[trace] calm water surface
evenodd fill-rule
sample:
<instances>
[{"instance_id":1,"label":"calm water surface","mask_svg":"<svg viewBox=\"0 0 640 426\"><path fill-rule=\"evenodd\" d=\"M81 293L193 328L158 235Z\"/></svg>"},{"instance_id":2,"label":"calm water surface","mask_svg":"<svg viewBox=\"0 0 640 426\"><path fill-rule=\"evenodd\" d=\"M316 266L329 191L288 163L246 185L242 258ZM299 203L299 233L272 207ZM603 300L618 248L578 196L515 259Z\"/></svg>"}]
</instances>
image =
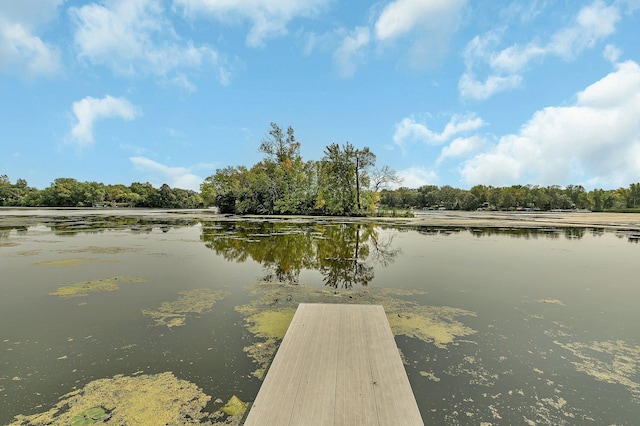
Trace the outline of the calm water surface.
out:
<instances>
[{"instance_id":1,"label":"calm water surface","mask_svg":"<svg viewBox=\"0 0 640 426\"><path fill-rule=\"evenodd\" d=\"M257 366L243 349L259 340L245 325L245 316L234 308L269 296L269 286L291 289L286 299L274 297L263 304L265 309L314 300L320 290L339 302L375 297L392 307L404 306L431 311L433 326L457 324L465 330L446 342L393 329L425 424L637 424L640 417L640 293L637 238L598 229L490 229L414 228L348 223L279 223L248 221L226 222L187 220L61 216L0 227L0 424L9 424L15 415L47 411L62 395L103 377L172 371L176 377L194 383L213 398L207 409L216 410L215 398L226 400L234 394L246 401L253 401L262 381L251 374ZM166 327L143 313L179 297L181 291L203 289L224 290L227 296L202 313L187 313L182 326ZM64 285L114 277L119 289L70 298L51 295ZM262 293L254 291L257 282L262 283ZM129 278L139 278L145 282L124 282Z\"/></svg>"}]
</instances>

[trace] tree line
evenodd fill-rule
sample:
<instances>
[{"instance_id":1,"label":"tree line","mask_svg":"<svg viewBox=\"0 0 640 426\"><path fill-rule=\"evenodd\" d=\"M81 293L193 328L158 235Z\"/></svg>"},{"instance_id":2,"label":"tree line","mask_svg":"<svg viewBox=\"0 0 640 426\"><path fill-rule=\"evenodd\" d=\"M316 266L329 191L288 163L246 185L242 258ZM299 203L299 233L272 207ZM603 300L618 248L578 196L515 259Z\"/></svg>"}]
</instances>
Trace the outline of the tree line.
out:
<instances>
[{"instance_id":1,"label":"tree line","mask_svg":"<svg viewBox=\"0 0 640 426\"><path fill-rule=\"evenodd\" d=\"M97 182L80 182L72 178L57 178L46 188L41 190L29 186L25 179L18 179L13 185L7 175L0 175L0 206L31 207L100 207L104 206L115 207L180 208L193 208L204 207L203 199L197 191L173 188L164 183L159 189L149 183L134 182L129 187L122 184L108 185Z\"/></svg>"},{"instance_id":2,"label":"tree line","mask_svg":"<svg viewBox=\"0 0 640 426\"><path fill-rule=\"evenodd\" d=\"M507 187L497 187L481 185L477 185L467 190L455 188L447 185L440 187L433 185L427 185L414 189L403 187L393 190L382 190L381 195L381 204L390 208L415 208L428 209L471 210L483 209L490 210L566 210L581 209L595 211L614 210L618 211L631 210L640 208L640 183L635 183L626 188L620 188L612 190L596 189L587 192L582 185L569 185L563 188L557 185L543 187L535 185L515 185Z\"/></svg>"}]
</instances>

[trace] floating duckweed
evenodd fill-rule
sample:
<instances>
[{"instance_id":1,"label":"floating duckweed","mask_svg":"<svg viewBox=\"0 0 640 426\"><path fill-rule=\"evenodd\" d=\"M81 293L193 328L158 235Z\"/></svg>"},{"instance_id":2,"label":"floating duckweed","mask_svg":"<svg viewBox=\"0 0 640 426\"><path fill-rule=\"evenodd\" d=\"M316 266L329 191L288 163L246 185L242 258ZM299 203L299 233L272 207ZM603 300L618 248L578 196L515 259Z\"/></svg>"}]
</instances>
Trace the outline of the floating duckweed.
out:
<instances>
[{"instance_id":1,"label":"floating duckweed","mask_svg":"<svg viewBox=\"0 0 640 426\"><path fill-rule=\"evenodd\" d=\"M455 319L455 317L465 315L475 316L475 314L461 309L446 307L423 306L412 304L416 306L395 306L397 302L391 301L391 309L385 308L390 325L392 330L395 335L403 335L429 342L440 348L444 348L449 344L453 342L455 338L473 334L476 332Z\"/></svg>"},{"instance_id":2,"label":"floating duckweed","mask_svg":"<svg viewBox=\"0 0 640 426\"><path fill-rule=\"evenodd\" d=\"M251 374L260 379L264 378L268 366L272 361L280 341L284 336L295 313L296 309L292 307L275 310L268 310L255 313L249 316L245 320L247 328L254 336L265 339L243 349L258 366ZM242 306L235 309L242 312ZM253 310L248 307L247 311Z\"/></svg>"},{"instance_id":3,"label":"floating duckweed","mask_svg":"<svg viewBox=\"0 0 640 426\"><path fill-rule=\"evenodd\" d=\"M118 261L114 259L83 258L67 258L65 259L53 260L34 263L34 265L39 266L44 266L58 268L75 268L82 265L86 264L97 263L117 263Z\"/></svg>"},{"instance_id":4,"label":"floating duckweed","mask_svg":"<svg viewBox=\"0 0 640 426\"><path fill-rule=\"evenodd\" d=\"M244 351L252 360L257 366L255 370L251 374L255 377L262 380L265 376L268 367L272 361L279 346L281 340L273 338L269 338L265 340L257 342L251 345L244 347Z\"/></svg>"},{"instance_id":5,"label":"floating duckweed","mask_svg":"<svg viewBox=\"0 0 640 426\"><path fill-rule=\"evenodd\" d=\"M551 304L555 304L561 306L566 306L563 302L557 299L544 298L546 299L541 299L537 300L538 303Z\"/></svg>"},{"instance_id":6,"label":"floating duckweed","mask_svg":"<svg viewBox=\"0 0 640 426\"><path fill-rule=\"evenodd\" d=\"M105 247L93 246L89 246L84 248L78 249L66 250L66 252L71 253L81 253L104 254L116 254L130 252L135 251L139 251L139 249L126 247Z\"/></svg>"},{"instance_id":7,"label":"floating duckweed","mask_svg":"<svg viewBox=\"0 0 640 426\"><path fill-rule=\"evenodd\" d=\"M635 401L640 403L640 383L637 379L640 365L640 346L631 345L622 340L584 343L580 342L561 342L557 340L553 342L571 353L580 360L572 363L577 370L585 373L602 382L621 385L628 389Z\"/></svg>"},{"instance_id":8,"label":"floating duckweed","mask_svg":"<svg viewBox=\"0 0 640 426\"><path fill-rule=\"evenodd\" d=\"M230 399L221 409L221 411L230 416L236 416L244 412L247 407L245 403L240 400L237 396L233 395Z\"/></svg>"},{"instance_id":9,"label":"floating duckweed","mask_svg":"<svg viewBox=\"0 0 640 426\"><path fill-rule=\"evenodd\" d=\"M94 407L84 411L72 418L70 422L70 426L84 426L92 424L104 417L106 414L105 410L100 407Z\"/></svg>"},{"instance_id":10,"label":"floating duckweed","mask_svg":"<svg viewBox=\"0 0 640 426\"><path fill-rule=\"evenodd\" d=\"M76 283L61 287L49 294L69 298L86 296L91 292L113 291L118 290L118 283L138 283L147 281L147 278L139 277L110 277L112 278L100 279Z\"/></svg>"},{"instance_id":11,"label":"floating duckweed","mask_svg":"<svg viewBox=\"0 0 640 426\"><path fill-rule=\"evenodd\" d=\"M427 291L420 289L413 289L391 288L376 288L376 293L380 296L407 297L419 295L423 295L427 294Z\"/></svg>"},{"instance_id":12,"label":"floating duckweed","mask_svg":"<svg viewBox=\"0 0 640 426\"><path fill-rule=\"evenodd\" d=\"M257 337L282 339L284 337L294 315L296 310L295 308L285 308L280 310L265 311L252 315L246 319L248 330Z\"/></svg>"},{"instance_id":13,"label":"floating duckweed","mask_svg":"<svg viewBox=\"0 0 640 426\"><path fill-rule=\"evenodd\" d=\"M14 256L26 257L33 256L40 254L41 250L28 250L24 251L21 251L14 253Z\"/></svg>"},{"instance_id":14,"label":"floating duckweed","mask_svg":"<svg viewBox=\"0 0 640 426\"><path fill-rule=\"evenodd\" d=\"M164 325L170 328L184 325L187 314L201 314L212 309L213 305L218 301L229 295L229 291L221 290L214 291L207 288L202 288L179 292L180 297L174 301L170 302L163 302L157 310L149 310L143 309L141 313L154 319L156 325Z\"/></svg>"},{"instance_id":15,"label":"floating duckweed","mask_svg":"<svg viewBox=\"0 0 640 426\"><path fill-rule=\"evenodd\" d=\"M419 373L420 375L429 379L435 382L439 382L440 380L432 371L426 372L428 371L419 371Z\"/></svg>"},{"instance_id":16,"label":"floating duckweed","mask_svg":"<svg viewBox=\"0 0 640 426\"><path fill-rule=\"evenodd\" d=\"M66 426L72 424L87 425L99 419L101 423L117 425L193 425L212 424L207 413L202 411L211 397L207 395L193 383L178 379L169 371L155 375L124 376L118 375L112 378L100 379L87 384L83 389L66 394L53 408L46 412L27 416L19 414L9 426L46 425L55 425ZM83 417L93 421L81 423Z\"/></svg>"}]
</instances>

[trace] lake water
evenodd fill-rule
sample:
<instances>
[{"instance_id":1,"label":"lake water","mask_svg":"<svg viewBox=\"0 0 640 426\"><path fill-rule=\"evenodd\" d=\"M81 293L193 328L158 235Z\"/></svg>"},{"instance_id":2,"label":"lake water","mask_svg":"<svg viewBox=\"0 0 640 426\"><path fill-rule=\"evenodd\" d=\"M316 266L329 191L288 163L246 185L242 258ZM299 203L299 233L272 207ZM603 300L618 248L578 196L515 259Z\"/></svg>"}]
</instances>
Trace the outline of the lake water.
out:
<instances>
[{"instance_id":1,"label":"lake water","mask_svg":"<svg viewBox=\"0 0 640 426\"><path fill-rule=\"evenodd\" d=\"M256 397L263 373L298 302L379 303L385 307L425 424L602 424L633 425L640 420L640 286L638 260L640 253L637 235L592 228L499 229L413 227L365 223L191 219L170 219L158 214L134 217L58 213L50 216L26 216L14 212L0 227L0 424L10 424L16 416L47 412L62 398L65 403L51 418L62 423L64 411L97 404L116 418L120 402L107 401L119 392L101 391L102 403L83 402L99 384L144 388L158 378L192 384L207 397L199 409L207 422L223 421L226 417L213 414L234 394L247 403ZM104 381L118 376L122 381L137 377L140 382ZM31 417L14 424L38 424Z\"/></svg>"}]
</instances>

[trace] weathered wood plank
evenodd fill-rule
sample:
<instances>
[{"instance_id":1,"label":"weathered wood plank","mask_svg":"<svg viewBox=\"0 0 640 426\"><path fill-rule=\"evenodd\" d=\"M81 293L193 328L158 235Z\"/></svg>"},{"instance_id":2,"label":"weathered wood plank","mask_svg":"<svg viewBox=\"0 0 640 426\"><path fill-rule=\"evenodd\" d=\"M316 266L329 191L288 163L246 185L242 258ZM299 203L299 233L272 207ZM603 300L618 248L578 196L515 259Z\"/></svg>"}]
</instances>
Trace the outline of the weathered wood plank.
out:
<instances>
[{"instance_id":1,"label":"weathered wood plank","mask_svg":"<svg viewBox=\"0 0 640 426\"><path fill-rule=\"evenodd\" d=\"M245 422L245 426L322 425L423 425L412 391L383 308L376 305L300 304Z\"/></svg>"}]
</instances>

